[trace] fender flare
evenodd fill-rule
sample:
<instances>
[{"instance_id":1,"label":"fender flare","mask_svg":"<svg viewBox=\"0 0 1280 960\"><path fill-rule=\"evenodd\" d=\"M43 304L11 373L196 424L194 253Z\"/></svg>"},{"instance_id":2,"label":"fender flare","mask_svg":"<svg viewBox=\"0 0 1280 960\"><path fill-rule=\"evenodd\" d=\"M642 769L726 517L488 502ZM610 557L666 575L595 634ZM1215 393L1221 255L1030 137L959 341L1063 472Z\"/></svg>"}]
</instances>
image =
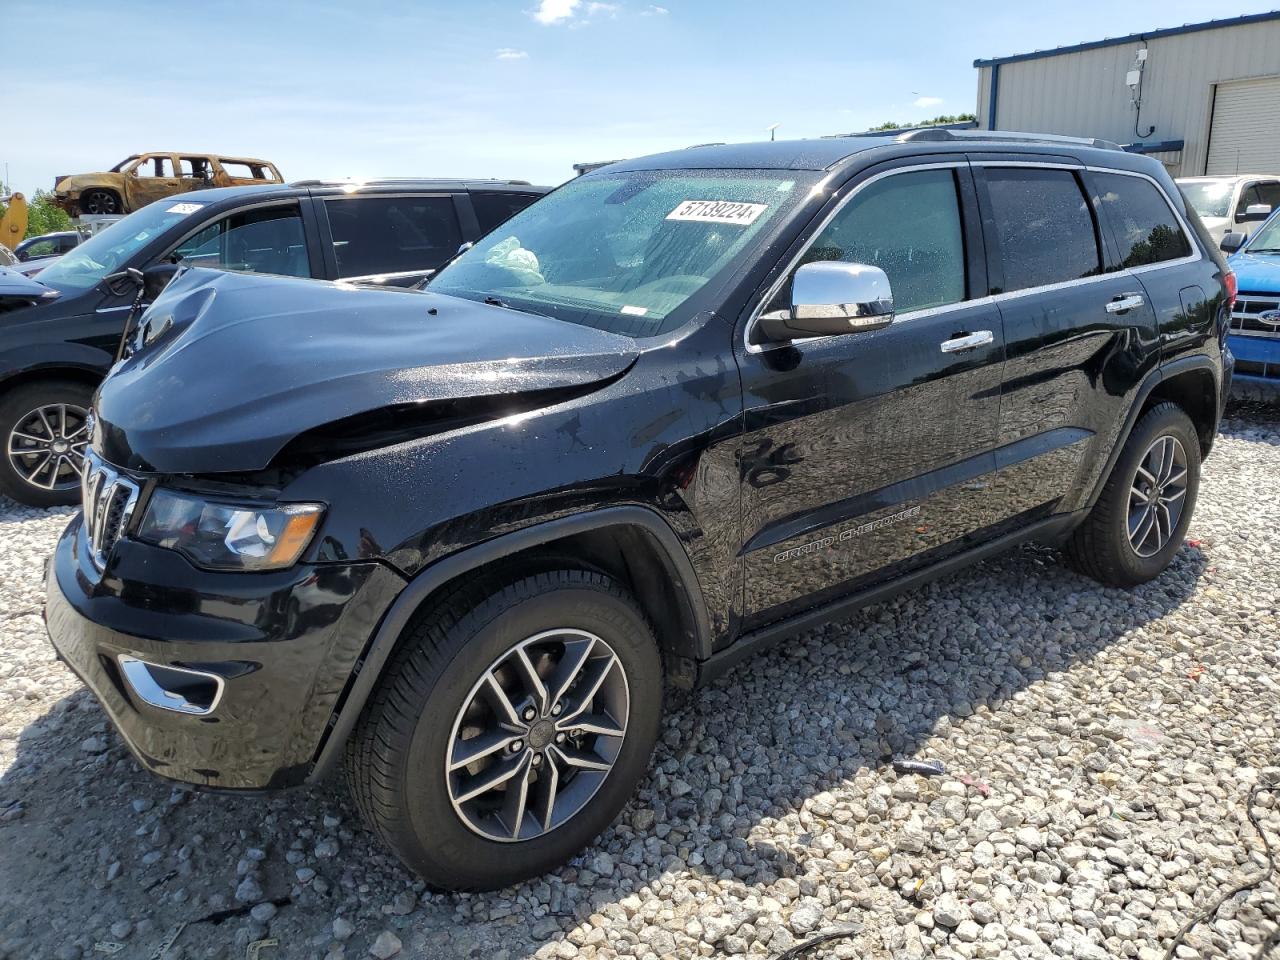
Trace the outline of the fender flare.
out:
<instances>
[{"instance_id":1,"label":"fender flare","mask_svg":"<svg viewBox=\"0 0 1280 960\"><path fill-rule=\"evenodd\" d=\"M711 630L701 588L692 564L671 526L650 508L618 505L538 523L464 549L432 564L413 578L387 610L356 665L346 693L334 709L307 782L321 780L334 766L399 639L412 618L432 594L453 579L525 549L584 532L613 527L637 527L654 538L678 590L672 600L690 605L695 635L686 638L696 659L703 660L711 656Z\"/></svg>"},{"instance_id":2,"label":"fender flare","mask_svg":"<svg viewBox=\"0 0 1280 960\"><path fill-rule=\"evenodd\" d=\"M73 342L33 344L8 350L0 354L0 390L7 389L11 380L16 377L26 378L39 374L53 377L68 373L92 376L100 381L106 375L114 360L111 354L97 347Z\"/></svg>"},{"instance_id":3,"label":"fender flare","mask_svg":"<svg viewBox=\"0 0 1280 960\"><path fill-rule=\"evenodd\" d=\"M1154 369L1141 383L1094 488L1083 509L1087 511L1095 505L1137 421L1142 408L1151 394L1161 383L1185 373L1202 370L1210 374L1214 384L1214 398L1220 419L1223 404L1220 368L1208 356L1196 355L1177 359Z\"/></svg>"}]
</instances>

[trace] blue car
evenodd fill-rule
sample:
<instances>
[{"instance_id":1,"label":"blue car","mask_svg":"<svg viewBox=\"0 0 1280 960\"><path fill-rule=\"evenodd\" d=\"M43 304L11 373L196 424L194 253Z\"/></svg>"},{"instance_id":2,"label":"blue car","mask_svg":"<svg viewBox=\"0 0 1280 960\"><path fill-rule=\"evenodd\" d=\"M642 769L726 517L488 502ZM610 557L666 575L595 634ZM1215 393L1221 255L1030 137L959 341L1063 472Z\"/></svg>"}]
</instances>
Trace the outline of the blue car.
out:
<instances>
[{"instance_id":1,"label":"blue car","mask_svg":"<svg viewBox=\"0 0 1280 960\"><path fill-rule=\"evenodd\" d=\"M1232 314L1229 347L1236 360L1232 391L1235 395L1253 399L1280 399L1280 212L1273 215L1227 260L1237 278L1238 294Z\"/></svg>"}]
</instances>

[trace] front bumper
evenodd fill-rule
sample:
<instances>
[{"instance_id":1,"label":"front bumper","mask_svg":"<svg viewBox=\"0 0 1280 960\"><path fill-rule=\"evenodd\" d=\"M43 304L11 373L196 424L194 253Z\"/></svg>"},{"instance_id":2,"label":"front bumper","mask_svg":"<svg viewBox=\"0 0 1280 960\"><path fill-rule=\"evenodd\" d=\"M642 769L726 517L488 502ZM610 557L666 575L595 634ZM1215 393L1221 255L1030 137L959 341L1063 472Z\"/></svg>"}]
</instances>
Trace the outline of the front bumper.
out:
<instances>
[{"instance_id":1,"label":"front bumper","mask_svg":"<svg viewBox=\"0 0 1280 960\"><path fill-rule=\"evenodd\" d=\"M1235 335L1228 337L1228 346L1235 359L1235 367L1231 383L1231 395L1240 399L1269 400L1280 399L1280 338Z\"/></svg>"},{"instance_id":2,"label":"front bumper","mask_svg":"<svg viewBox=\"0 0 1280 960\"><path fill-rule=\"evenodd\" d=\"M90 563L80 515L76 516L60 539L49 565L45 616L50 638L61 657L94 693L142 766L159 776L208 788L254 790L288 787L306 781L354 667L384 612L405 585L402 576L376 562L306 565L269 573L217 573L196 569L177 553L134 541L120 540L101 575ZM190 715L152 706L124 679L120 656L219 676L224 681L215 707L205 715Z\"/></svg>"}]
</instances>

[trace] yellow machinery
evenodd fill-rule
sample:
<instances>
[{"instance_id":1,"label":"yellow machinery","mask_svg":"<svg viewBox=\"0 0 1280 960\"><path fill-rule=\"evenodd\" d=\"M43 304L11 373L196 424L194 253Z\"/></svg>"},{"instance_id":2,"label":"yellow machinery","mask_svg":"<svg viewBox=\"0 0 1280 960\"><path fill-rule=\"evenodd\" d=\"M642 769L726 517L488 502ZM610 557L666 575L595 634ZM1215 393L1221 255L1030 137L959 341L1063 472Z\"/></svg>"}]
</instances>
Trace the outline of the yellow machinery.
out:
<instances>
[{"instance_id":1,"label":"yellow machinery","mask_svg":"<svg viewBox=\"0 0 1280 960\"><path fill-rule=\"evenodd\" d=\"M13 193L10 197L0 199L6 206L0 220L0 243L12 251L25 236L28 222L27 206L24 195L20 193Z\"/></svg>"}]
</instances>

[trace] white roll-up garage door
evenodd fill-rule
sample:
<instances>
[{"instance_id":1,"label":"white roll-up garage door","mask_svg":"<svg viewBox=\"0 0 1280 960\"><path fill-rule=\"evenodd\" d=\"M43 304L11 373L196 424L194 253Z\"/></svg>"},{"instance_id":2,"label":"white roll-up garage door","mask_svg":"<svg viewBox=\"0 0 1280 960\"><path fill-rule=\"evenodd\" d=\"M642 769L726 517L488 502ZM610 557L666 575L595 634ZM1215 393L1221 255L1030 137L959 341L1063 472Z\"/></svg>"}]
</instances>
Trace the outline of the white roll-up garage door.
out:
<instances>
[{"instance_id":1,"label":"white roll-up garage door","mask_svg":"<svg viewBox=\"0 0 1280 960\"><path fill-rule=\"evenodd\" d=\"M1227 82L1217 84L1213 108L1206 173L1210 175L1280 172L1280 76L1258 79Z\"/></svg>"}]
</instances>

